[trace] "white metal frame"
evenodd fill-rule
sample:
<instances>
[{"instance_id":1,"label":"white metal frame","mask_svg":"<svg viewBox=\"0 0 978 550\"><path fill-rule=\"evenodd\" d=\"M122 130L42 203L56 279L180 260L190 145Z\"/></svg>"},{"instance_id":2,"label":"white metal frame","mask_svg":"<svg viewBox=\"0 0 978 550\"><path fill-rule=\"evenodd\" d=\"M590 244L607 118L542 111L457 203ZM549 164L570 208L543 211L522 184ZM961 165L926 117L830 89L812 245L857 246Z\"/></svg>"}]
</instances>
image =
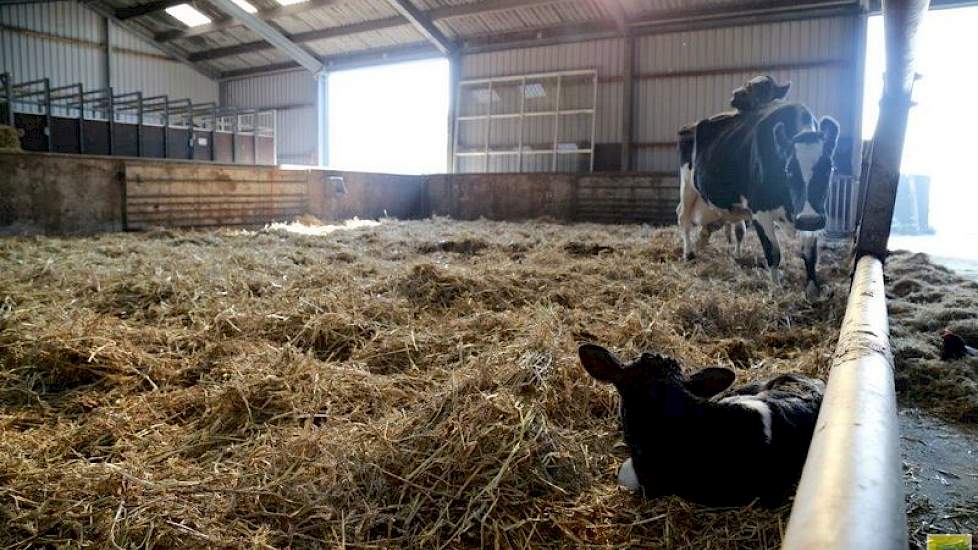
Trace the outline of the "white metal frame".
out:
<instances>
[{"instance_id":1,"label":"white metal frame","mask_svg":"<svg viewBox=\"0 0 978 550\"><path fill-rule=\"evenodd\" d=\"M457 172L459 168L459 159L466 157L484 157L484 171L489 172L490 158L494 156L517 156L518 171L523 172L523 155L552 155L551 170L557 172L559 155L566 154L578 155L587 154L590 160L589 169L593 172L597 105L597 70L574 70L466 80L460 82L456 91L456 113L462 111L462 92L465 87L488 85L488 99L485 115L455 115L452 150L453 154L452 171ZM561 149L559 135L561 116L590 115L590 148ZM553 145L551 150L523 150L524 122L526 118L552 116L554 120ZM590 76L592 85L592 105L590 109L561 109L561 102L563 78ZM526 88L527 80L541 79L556 78L556 93L554 110L525 112ZM518 131L518 140L515 150L490 150L491 138L492 120L518 119ZM493 86L497 84L519 82L520 98L519 112L510 113L493 113ZM486 125L484 147L482 151L458 151L461 122L485 120Z\"/></svg>"}]
</instances>

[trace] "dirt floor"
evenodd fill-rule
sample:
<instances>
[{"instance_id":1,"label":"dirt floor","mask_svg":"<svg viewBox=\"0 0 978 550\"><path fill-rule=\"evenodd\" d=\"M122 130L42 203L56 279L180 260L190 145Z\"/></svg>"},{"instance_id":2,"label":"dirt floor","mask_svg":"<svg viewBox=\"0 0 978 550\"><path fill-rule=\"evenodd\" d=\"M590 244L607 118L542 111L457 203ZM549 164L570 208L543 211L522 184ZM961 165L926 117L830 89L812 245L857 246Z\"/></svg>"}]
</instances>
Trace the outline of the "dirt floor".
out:
<instances>
[{"instance_id":1,"label":"dirt floor","mask_svg":"<svg viewBox=\"0 0 978 550\"><path fill-rule=\"evenodd\" d=\"M825 251L821 271L828 295L814 304L804 300L802 262L791 253L784 288L771 288L755 238L740 261L721 253L684 264L675 230L642 227L445 221L438 219L336 228L306 227L301 235L280 227L257 231L150 232L73 239L29 238L0 240L0 515L0 547L24 548L49 544L73 547L519 547L778 548L790 508L711 510L671 498L643 502L616 488L616 469L626 454L618 428L614 390L591 382L576 360L577 343L594 340L629 356L646 349L672 354L689 366L732 365L742 383L790 370L823 377L827 375L848 288L845 251ZM945 416L960 408L921 401L918 406Z\"/></svg>"}]
</instances>

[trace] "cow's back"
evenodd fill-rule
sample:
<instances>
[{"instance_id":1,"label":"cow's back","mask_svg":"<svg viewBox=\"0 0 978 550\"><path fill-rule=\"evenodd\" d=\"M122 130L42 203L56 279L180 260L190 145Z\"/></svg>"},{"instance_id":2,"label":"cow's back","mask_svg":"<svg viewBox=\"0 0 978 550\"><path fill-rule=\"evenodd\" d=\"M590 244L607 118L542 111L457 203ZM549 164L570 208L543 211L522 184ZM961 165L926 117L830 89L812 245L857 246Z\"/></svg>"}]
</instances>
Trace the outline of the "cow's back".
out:
<instances>
[{"instance_id":1,"label":"cow's back","mask_svg":"<svg viewBox=\"0 0 978 550\"><path fill-rule=\"evenodd\" d=\"M740 197L747 197L749 201L761 191L783 182L783 174L777 174L779 161L773 135L773 127L779 122L784 123L787 131L793 132L801 126L801 121L813 118L804 105L776 101L759 110L743 113L722 115L696 123L693 139L693 152L694 184L698 192L712 205L726 210L740 202ZM752 209L771 207L765 205L752 205Z\"/></svg>"}]
</instances>

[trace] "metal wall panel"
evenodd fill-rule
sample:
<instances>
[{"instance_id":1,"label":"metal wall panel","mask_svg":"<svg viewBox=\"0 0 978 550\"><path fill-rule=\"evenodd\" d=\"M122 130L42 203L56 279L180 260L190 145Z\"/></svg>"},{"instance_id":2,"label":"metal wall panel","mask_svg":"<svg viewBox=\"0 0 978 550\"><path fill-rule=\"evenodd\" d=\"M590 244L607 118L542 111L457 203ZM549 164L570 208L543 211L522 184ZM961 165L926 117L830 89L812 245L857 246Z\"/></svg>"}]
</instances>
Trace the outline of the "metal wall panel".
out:
<instances>
[{"instance_id":1,"label":"metal wall panel","mask_svg":"<svg viewBox=\"0 0 978 550\"><path fill-rule=\"evenodd\" d=\"M637 166L639 170L668 171L676 169L675 134L680 126L728 109L731 90L758 74L770 74L780 80L790 80L793 84L787 99L804 103L818 116L831 115L840 122L842 139L851 141L858 132L860 105L852 98L861 79L856 61L859 16L842 16L646 36L639 39L636 76L646 75L636 81L636 142L641 145L637 152Z\"/></svg>"},{"instance_id":2,"label":"metal wall panel","mask_svg":"<svg viewBox=\"0 0 978 550\"><path fill-rule=\"evenodd\" d=\"M316 81L311 74L303 70L225 81L221 82L221 104L249 108L277 108L277 148L278 162L282 164L316 164L317 129L316 122Z\"/></svg>"},{"instance_id":3,"label":"metal wall panel","mask_svg":"<svg viewBox=\"0 0 978 550\"><path fill-rule=\"evenodd\" d=\"M619 78L623 75L624 41L620 39L605 40L465 55L462 59L461 80L577 69L596 69L599 77L596 125L596 142L621 142L621 108L622 84Z\"/></svg>"},{"instance_id":4,"label":"metal wall panel","mask_svg":"<svg viewBox=\"0 0 978 550\"><path fill-rule=\"evenodd\" d=\"M96 89L105 86L105 66L102 18L79 3L71 1L0 6L0 72L11 72L16 82L50 77L53 87L80 82L87 88ZM112 26L111 33L113 50L112 85L117 93L141 91L147 94L167 94L175 98L190 98L197 102L217 101L218 84L183 64L169 60L160 52L120 27Z\"/></svg>"}]
</instances>

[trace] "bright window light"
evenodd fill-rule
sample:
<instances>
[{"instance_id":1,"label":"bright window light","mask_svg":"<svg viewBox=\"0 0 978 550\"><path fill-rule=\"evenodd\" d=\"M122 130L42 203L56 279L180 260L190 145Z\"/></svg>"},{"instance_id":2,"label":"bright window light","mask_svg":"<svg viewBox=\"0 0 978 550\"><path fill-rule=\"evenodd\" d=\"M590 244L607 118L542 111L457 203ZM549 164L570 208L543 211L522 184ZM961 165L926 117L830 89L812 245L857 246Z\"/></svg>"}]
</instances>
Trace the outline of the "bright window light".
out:
<instances>
[{"instance_id":1,"label":"bright window light","mask_svg":"<svg viewBox=\"0 0 978 550\"><path fill-rule=\"evenodd\" d=\"M245 0L232 0L233 2L244 10L249 13L256 13L258 9Z\"/></svg>"},{"instance_id":2,"label":"bright window light","mask_svg":"<svg viewBox=\"0 0 978 550\"><path fill-rule=\"evenodd\" d=\"M276 0L279 5L286 6L301 3L308 1L306 0Z\"/></svg>"},{"instance_id":3,"label":"bright window light","mask_svg":"<svg viewBox=\"0 0 978 550\"><path fill-rule=\"evenodd\" d=\"M442 173L446 170L448 133L449 75L447 59L437 59L329 73L328 81L329 167L341 170L410 174Z\"/></svg>"},{"instance_id":4,"label":"bright window light","mask_svg":"<svg viewBox=\"0 0 978 550\"><path fill-rule=\"evenodd\" d=\"M978 7L953 8L927 11L920 33L915 70L923 76L914 86L913 98L917 105L910 110L901 168L902 173L930 176L929 223L949 248L956 247L965 255L978 260L974 243L978 235L978 226L975 222L974 205L978 203L978 186L974 185L975 141L974 128L978 127L978 110L974 109L974 91L978 86L978 73L964 68L968 64L963 53L978 51ZM869 18L862 131L864 138L871 138L877 122L885 68L885 48L882 16Z\"/></svg>"},{"instance_id":5,"label":"bright window light","mask_svg":"<svg viewBox=\"0 0 978 550\"><path fill-rule=\"evenodd\" d=\"M211 19L187 3L165 8L167 13L181 22L190 27L194 27L211 23Z\"/></svg>"}]
</instances>

